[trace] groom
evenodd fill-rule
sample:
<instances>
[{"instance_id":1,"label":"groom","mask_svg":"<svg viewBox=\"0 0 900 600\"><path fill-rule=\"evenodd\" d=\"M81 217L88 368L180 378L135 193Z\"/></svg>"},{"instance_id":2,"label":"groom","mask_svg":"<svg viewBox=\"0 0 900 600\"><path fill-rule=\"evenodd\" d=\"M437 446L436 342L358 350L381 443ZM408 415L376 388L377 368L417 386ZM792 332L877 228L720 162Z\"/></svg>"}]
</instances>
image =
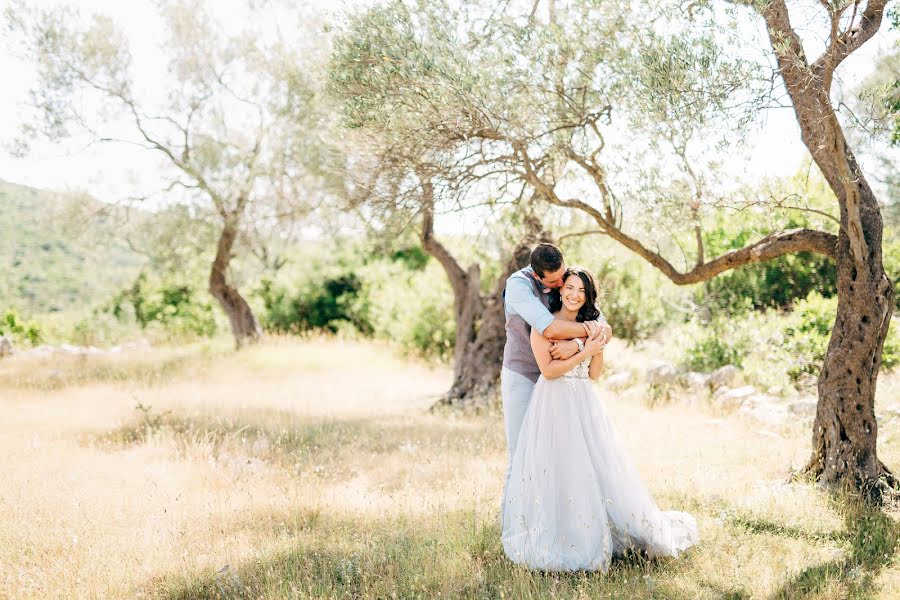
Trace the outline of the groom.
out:
<instances>
[{"instance_id":1,"label":"groom","mask_svg":"<svg viewBox=\"0 0 900 600\"><path fill-rule=\"evenodd\" d=\"M554 245L541 243L532 251L530 265L512 274L507 280L504 295L506 323L506 338L501 375L501 393L509 456L507 480L518 437L534 386L541 374L530 344L530 332L532 327L555 342L551 348L551 357L564 360L578 352L586 338L598 338L607 343L612 336L612 331L601 312L600 320L580 323L555 318L549 310L549 294L553 288L562 288L566 269L561 251Z\"/></svg>"}]
</instances>

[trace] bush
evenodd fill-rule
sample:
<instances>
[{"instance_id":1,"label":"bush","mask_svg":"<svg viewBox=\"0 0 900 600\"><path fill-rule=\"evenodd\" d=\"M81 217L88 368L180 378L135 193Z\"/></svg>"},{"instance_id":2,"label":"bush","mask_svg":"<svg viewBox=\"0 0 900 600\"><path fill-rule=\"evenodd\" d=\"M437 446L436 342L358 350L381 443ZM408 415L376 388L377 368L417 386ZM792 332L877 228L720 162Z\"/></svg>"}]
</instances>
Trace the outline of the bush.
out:
<instances>
[{"instance_id":1,"label":"bush","mask_svg":"<svg viewBox=\"0 0 900 600\"><path fill-rule=\"evenodd\" d=\"M369 265L363 274L364 290L362 295L375 337L395 342L405 354L419 356L434 360L447 361L452 358L455 344L455 321L453 313L453 294L442 268L434 261L430 261L422 271L411 271L402 264L383 261Z\"/></svg>"},{"instance_id":2,"label":"bush","mask_svg":"<svg viewBox=\"0 0 900 600\"><path fill-rule=\"evenodd\" d=\"M659 294L659 274L651 271L652 267L628 261L622 266L618 266L609 260L596 269L595 273L598 279L599 293L598 303L606 319L613 327L615 336L632 343L650 336L664 324L670 315Z\"/></svg>"},{"instance_id":3,"label":"bush","mask_svg":"<svg viewBox=\"0 0 900 600\"><path fill-rule=\"evenodd\" d=\"M836 295L836 266L830 258L807 252L801 252L782 256L762 263L747 264L713 278L697 288L695 295L695 304L707 306L714 313L732 314L771 308L788 308L797 300L805 298L813 291L818 291L824 298ZM730 233L722 226L705 233L705 242L711 256L717 256L730 250L741 248L760 235L749 229L743 229L735 233ZM787 223L786 228L800 227L803 223L792 220Z\"/></svg>"},{"instance_id":4,"label":"bush","mask_svg":"<svg viewBox=\"0 0 900 600\"><path fill-rule=\"evenodd\" d=\"M688 339L695 340L685 346L682 355L682 366L694 371L709 372L726 365L733 365L741 369L745 358L752 350L764 343L759 339L754 327L749 326L749 319L738 320L720 317L707 324L695 322L687 334Z\"/></svg>"},{"instance_id":5,"label":"bush","mask_svg":"<svg viewBox=\"0 0 900 600\"><path fill-rule=\"evenodd\" d=\"M895 293L895 310L900 313L900 238L892 240L885 239L883 246L883 253L882 257L884 269L894 285Z\"/></svg>"},{"instance_id":6,"label":"bush","mask_svg":"<svg viewBox=\"0 0 900 600\"><path fill-rule=\"evenodd\" d=\"M264 310L262 318L263 327L268 331L296 334L311 331L327 331L335 334L342 326L342 322L348 323L363 334L372 334L372 327L365 312L365 303L360 302L362 283L357 275L351 271L329 276L323 281L315 281L309 280L301 284L298 290L292 292L286 287L267 279L261 282L261 288L255 293L263 300Z\"/></svg>"},{"instance_id":7,"label":"bush","mask_svg":"<svg viewBox=\"0 0 900 600\"><path fill-rule=\"evenodd\" d=\"M797 303L783 330L785 338L785 348L793 358L787 372L793 382L797 383L810 382L817 378L826 353L837 310L837 297L825 298L820 294L813 292L805 299ZM900 361L900 338L896 318L892 320L882 351L882 368L888 370L893 369Z\"/></svg>"},{"instance_id":8,"label":"bush","mask_svg":"<svg viewBox=\"0 0 900 600\"><path fill-rule=\"evenodd\" d=\"M216 334L218 328L215 311L211 303L200 299L198 291L192 286L174 282L163 282L154 285L148 282L146 273L141 273L131 287L117 294L111 301L96 312L95 318L104 313L110 315L124 325L137 324L141 329L155 331L157 336L167 339L183 340L204 337L210 337ZM84 326L89 326L90 322L85 322Z\"/></svg>"},{"instance_id":9,"label":"bush","mask_svg":"<svg viewBox=\"0 0 900 600\"><path fill-rule=\"evenodd\" d=\"M686 364L692 371L709 372L726 365L733 365L739 369L742 365L745 349L722 339L718 333L714 333L699 340L686 351Z\"/></svg>"},{"instance_id":10,"label":"bush","mask_svg":"<svg viewBox=\"0 0 900 600\"><path fill-rule=\"evenodd\" d=\"M62 338L76 345L89 346L110 346L141 336L142 330L134 323L125 323L109 313L98 311L92 315L78 320L63 332Z\"/></svg>"},{"instance_id":11,"label":"bush","mask_svg":"<svg viewBox=\"0 0 900 600\"><path fill-rule=\"evenodd\" d=\"M0 320L0 336L6 336L12 339L14 344L21 344L26 342L32 346L35 346L42 342L43 336L42 329L35 321L23 322L15 310L9 309L3 315L2 320Z\"/></svg>"}]
</instances>

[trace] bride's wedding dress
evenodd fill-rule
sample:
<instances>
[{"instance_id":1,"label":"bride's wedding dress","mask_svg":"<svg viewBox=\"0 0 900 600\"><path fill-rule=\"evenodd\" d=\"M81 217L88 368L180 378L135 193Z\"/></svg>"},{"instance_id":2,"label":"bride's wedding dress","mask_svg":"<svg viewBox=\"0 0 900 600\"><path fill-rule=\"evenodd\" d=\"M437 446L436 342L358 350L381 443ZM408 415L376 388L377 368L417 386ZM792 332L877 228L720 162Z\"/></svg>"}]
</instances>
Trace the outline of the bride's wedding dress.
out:
<instances>
[{"instance_id":1,"label":"bride's wedding dress","mask_svg":"<svg viewBox=\"0 0 900 600\"><path fill-rule=\"evenodd\" d=\"M621 444L604 406L588 377L589 358L562 377L548 380L541 376L536 385L518 439L503 502L502 541L505 553L511 561L534 569L560 571L607 570L612 556L630 548L643 549L650 556L675 556L698 542L699 534L694 516L683 512L659 510Z\"/></svg>"}]
</instances>

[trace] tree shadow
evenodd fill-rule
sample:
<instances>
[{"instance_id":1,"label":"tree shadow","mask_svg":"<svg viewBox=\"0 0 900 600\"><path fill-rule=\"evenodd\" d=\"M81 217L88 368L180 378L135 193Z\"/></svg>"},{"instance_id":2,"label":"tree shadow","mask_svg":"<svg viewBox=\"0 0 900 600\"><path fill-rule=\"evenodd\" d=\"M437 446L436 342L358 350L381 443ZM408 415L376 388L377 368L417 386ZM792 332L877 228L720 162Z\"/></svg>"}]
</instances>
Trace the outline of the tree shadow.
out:
<instances>
[{"instance_id":1,"label":"tree shadow","mask_svg":"<svg viewBox=\"0 0 900 600\"><path fill-rule=\"evenodd\" d=\"M185 451L192 446L203 446L213 455L226 451L238 451L245 456L296 470L313 465L335 466L350 456L380 456L398 452L423 450L438 453L458 451L479 455L486 450L502 450L502 437L493 432L493 423L462 419L445 420L423 416L428 422L426 427L416 420L398 416L366 417L318 417L300 416L286 411L259 409L229 416L207 413L181 413L170 410L159 411L138 403L133 419L110 430L82 434L82 444L110 451L141 445L153 440L166 440L178 451Z\"/></svg>"},{"instance_id":2,"label":"tree shadow","mask_svg":"<svg viewBox=\"0 0 900 600\"><path fill-rule=\"evenodd\" d=\"M812 531L805 529L781 524L771 520L747 514L738 514L728 519L731 523L742 527L752 533L762 533L807 540L811 542L834 541L843 541L846 536L844 532Z\"/></svg>"},{"instance_id":3,"label":"tree shadow","mask_svg":"<svg viewBox=\"0 0 900 600\"><path fill-rule=\"evenodd\" d=\"M476 517L471 511L452 511L425 518L412 519L404 516L381 518L330 515L314 509L259 514L233 524L238 529L266 519L289 522L295 541L289 549L269 553L236 565L225 565L192 577L166 576L149 581L137 591L144 595L169 600L229 599L291 597L330 598L489 598L600 597L687 600L697 596L674 587L671 575L684 564L678 561L651 560L635 555L616 557L607 573L557 573L532 571L509 563L502 549L499 526L493 518ZM723 591L717 596L737 600L748 597L744 592Z\"/></svg>"},{"instance_id":4,"label":"tree shadow","mask_svg":"<svg viewBox=\"0 0 900 600\"><path fill-rule=\"evenodd\" d=\"M827 537L848 545L844 557L806 568L789 580L773 595L773 599L799 599L813 597L827 588L836 588L842 598L869 598L876 590L876 579L885 566L891 563L900 543L900 524L878 507L868 504L849 494L842 492L834 492L831 499L836 508L844 517L845 531Z\"/></svg>"}]
</instances>

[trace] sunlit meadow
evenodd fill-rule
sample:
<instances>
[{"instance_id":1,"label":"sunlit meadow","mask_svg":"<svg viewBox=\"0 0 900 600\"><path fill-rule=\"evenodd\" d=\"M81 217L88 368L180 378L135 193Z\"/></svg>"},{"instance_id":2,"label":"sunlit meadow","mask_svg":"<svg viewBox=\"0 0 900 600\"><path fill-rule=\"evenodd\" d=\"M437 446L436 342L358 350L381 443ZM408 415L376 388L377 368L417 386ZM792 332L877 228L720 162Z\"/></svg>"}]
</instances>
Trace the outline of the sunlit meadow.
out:
<instances>
[{"instance_id":1,"label":"sunlit meadow","mask_svg":"<svg viewBox=\"0 0 900 600\"><path fill-rule=\"evenodd\" d=\"M223 342L178 349L145 349L119 355L49 359L20 356L0 363L0 449L4 460L0 496L0 598L641 598L896 597L900 592L900 572L894 556L898 531L892 513L870 512L805 484L785 484L790 468L807 456L808 422L775 429L738 415L721 415L704 402L677 401L649 409L640 384L617 394L598 384L625 441L661 507L689 510L698 516L703 542L678 560L631 556L614 562L608 574L559 574L530 572L507 563L500 545L498 515L506 457L500 413L460 414L428 411L433 399L449 385L449 371L397 359L386 346L333 339L273 340L235 355ZM899 423L886 416L881 419L880 453L889 464L900 464ZM616 345L609 354L611 370L642 360L641 352Z\"/></svg>"}]
</instances>

